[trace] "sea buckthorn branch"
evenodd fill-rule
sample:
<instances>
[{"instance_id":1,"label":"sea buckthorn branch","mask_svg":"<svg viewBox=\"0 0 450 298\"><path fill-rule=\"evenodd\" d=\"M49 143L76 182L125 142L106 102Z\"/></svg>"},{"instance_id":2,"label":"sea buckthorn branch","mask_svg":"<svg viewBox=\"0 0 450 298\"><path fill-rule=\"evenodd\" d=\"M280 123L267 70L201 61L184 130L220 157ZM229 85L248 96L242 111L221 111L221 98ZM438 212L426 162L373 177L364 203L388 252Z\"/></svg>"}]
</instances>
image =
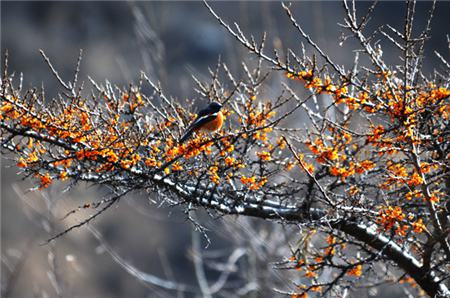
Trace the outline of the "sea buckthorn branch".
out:
<instances>
[{"instance_id":1,"label":"sea buckthorn branch","mask_svg":"<svg viewBox=\"0 0 450 298\"><path fill-rule=\"evenodd\" d=\"M416 58L430 30L428 24L424 33L417 38L410 36L412 20L407 20L406 33L395 32L408 43L406 47L392 37L386 39L405 48L403 60L398 66L385 64L380 51L371 44L373 37L366 37L363 31L375 6L359 22L356 18L356 5L353 1L351 9L344 1L345 27L361 42L362 54L369 56L370 65L359 65L357 53L352 70L348 72L325 54L294 18L289 7L283 6L294 27L319 55L319 59L288 50L283 62L276 51L273 58L264 53L265 35L259 45L253 37L247 38L237 24L234 31L205 3L212 14L238 41L259 58L254 68L243 62L244 78L238 80L220 60L210 73L212 79L204 83L194 77L198 92L205 101L215 100L224 104L225 128L214 134L199 133L183 144L177 142L184 129L196 116L163 92L161 86L142 73L138 84L121 89L107 81L102 86L89 77L92 85L91 98L83 96L84 84L78 84L78 69L71 84L62 81L53 66L49 67L64 91L53 100L46 99L43 91L23 91L21 80L16 88L6 66L2 79L0 117L2 151L13 155L24 176L34 178L39 188L46 188L56 181L85 182L109 186L117 197L83 205L67 214L90 208L95 209L94 218L120 199L126 192L143 191L156 194L159 204L185 205L188 219L193 208L203 207L214 214L248 216L295 225L310 232L303 246L294 250L285 268L300 272L291 295L298 297L312 293L341 295L348 286L372 285L392 281L400 268L410 279L407 284L417 283L429 296L450 296L445 281L449 276L448 260L449 210L449 137L450 93L448 79L427 78L420 69L422 58ZM280 71L286 76L277 96L268 96L263 89L276 83L271 74ZM299 111L304 111L311 124L307 129L288 126ZM143 94L141 88L144 83L151 87L151 94ZM409 3L407 18L413 18L414 5ZM319 107L319 100L329 99L330 103ZM89 218L68 230L81 226L93 218ZM314 108L307 106L313 100Z\"/></svg>"},{"instance_id":2,"label":"sea buckthorn branch","mask_svg":"<svg viewBox=\"0 0 450 298\"><path fill-rule=\"evenodd\" d=\"M326 203L330 205L333 208L335 208L335 202L332 201L325 190L320 184L316 178L311 172L305 165L302 160L294 150L292 146L288 140L284 137L283 139L286 143L289 149L297 161L298 163L307 174L314 182L322 194L325 199Z\"/></svg>"},{"instance_id":3,"label":"sea buckthorn branch","mask_svg":"<svg viewBox=\"0 0 450 298\"><path fill-rule=\"evenodd\" d=\"M424 43L428 39L436 3L431 4L425 27L418 37L412 36L412 22L415 12L415 2L407 2L404 33L388 25L395 37L380 29L367 38L364 30L376 3L371 6L365 16L359 21L356 17L356 3L352 1L351 8L345 0L343 4L345 14L344 25L359 42L362 48L356 56L352 71L348 73L341 67L336 65L331 57L325 54L294 18L289 6L282 5L293 25L310 46L323 58L325 65L319 66L317 61L306 56L303 49L303 59L288 48L286 61L282 62L277 53L272 57L263 52L262 47L258 47L253 37L247 38L237 24L234 30L205 2L211 13L226 30L253 54L268 63L277 71L284 71L288 78L298 82L316 98L320 95L332 98L330 105L316 112L305 105L302 106L311 121L311 128L306 130L283 127L274 128L296 142L295 147L288 146L293 157L310 178L309 190L312 184L321 186L311 188L326 196L333 204L349 211L355 206L374 211L357 215L369 226L375 225L382 236L423 261L417 268L400 266L431 295L448 295L446 287L440 288L439 282L449 277L448 268L443 268L442 264L449 260L448 247L449 205L450 198L442 191L450 186L448 156L449 86L449 75L431 78L422 72ZM384 61L381 47L371 43L378 33L402 51L399 65L389 65ZM359 55L367 55L372 64L358 66ZM297 92L286 85L285 89L298 100ZM308 191L307 199L318 196L317 192ZM336 117L342 104L344 108L342 118ZM437 288L426 287L427 283L433 281ZM314 277L316 273L310 270L307 276ZM326 67L334 71L335 75L327 73ZM309 291L297 292L298 298ZM428 281L421 280L422 275L428 275ZM351 218L337 212L333 215ZM334 109L335 115L326 115ZM431 255L435 255L438 259L432 260ZM444 66L449 64L442 58ZM420 274L413 273L419 268ZM386 252L378 246L382 254Z\"/></svg>"},{"instance_id":4,"label":"sea buckthorn branch","mask_svg":"<svg viewBox=\"0 0 450 298\"><path fill-rule=\"evenodd\" d=\"M368 228L363 225L344 220L342 221L337 220L329 223L351 235L376 249L380 250L387 255L400 264L401 267L411 274L422 287L428 292L428 290L436 292L443 291L447 291L444 285L440 285L433 279L422 277L427 276L426 272L421 267L419 262L410 255L402 248L389 239L381 235L377 235L376 228ZM260 218L274 219L301 222L306 219L301 215L305 213L300 208L278 205L272 202L266 201L267 205L262 206L258 204L244 203L237 205L232 208L226 207L228 204L220 203L222 199L216 199L204 200L202 196L197 199L199 205L212 206L222 213L253 216ZM176 185L168 180L161 180L161 183L168 184L175 193L179 196L183 197L189 200L193 198L190 192L190 188L185 188ZM307 218L315 217L324 215L321 211L314 211L309 214ZM355 265L358 269L360 265Z\"/></svg>"},{"instance_id":5,"label":"sea buckthorn branch","mask_svg":"<svg viewBox=\"0 0 450 298\"><path fill-rule=\"evenodd\" d=\"M55 180L71 179L109 185L119 188L126 186L133 188L141 188L150 177L164 171L166 176L174 176L178 179L189 179L186 170L194 172L201 168L198 158L201 153L206 160L213 153L213 158L223 159L228 168L209 169L212 173L213 182L219 182L216 174L232 169L231 174L244 167L245 163L232 155L236 148L244 155L251 151L257 144L272 147L269 151L255 154L261 160L269 161L272 157L267 152L273 151L273 147L268 142L267 135L271 129L288 115L283 115L272 121L267 119L274 116L277 110L289 102L289 98L278 97L273 105L261 105L254 100L235 105L242 112L240 122L242 127L238 132L209 139L201 135L187 144L174 145L175 141L170 136L165 145L162 141L173 122L155 118L153 127L141 121L145 102L138 88L132 87L127 90L117 90L118 94L114 94L110 87L104 87L94 83L94 87L99 93L95 105L82 99L69 96L65 100L52 102L52 106L46 107L40 98L37 103L44 108L35 111L34 102L28 98L22 101L19 94L14 91L4 93L2 99L2 139L3 147L21 154L17 164L29 175L34 175L38 180L41 188L46 188ZM250 190L257 190L267 182L268 178L238 175L237 181L248 185ZM267 171L259 161L260 174L274 175L275 171ZM185 159L197 159L193 163L179 164L178 160ZM220 152L211 152L214 145L222 148ZM274 159L272 164L283 166L279 159ZM254 167L256 161L249 161L249 166ZM10 86L9 81L2 90L7 90ZM149 167L147 171L139 170L144 166ZM243 90L256 90L254 86Z\"/></svg>"}]
</instances>

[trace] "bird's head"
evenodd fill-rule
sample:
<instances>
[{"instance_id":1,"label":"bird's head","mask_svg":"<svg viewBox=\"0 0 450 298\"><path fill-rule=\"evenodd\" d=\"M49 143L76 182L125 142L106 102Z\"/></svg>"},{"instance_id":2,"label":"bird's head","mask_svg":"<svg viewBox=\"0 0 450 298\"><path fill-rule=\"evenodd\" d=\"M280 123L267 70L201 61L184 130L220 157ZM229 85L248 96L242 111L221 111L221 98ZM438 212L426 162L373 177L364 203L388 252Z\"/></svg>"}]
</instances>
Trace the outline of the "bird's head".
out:
<instances>
[{"instance_id":1,"label":"bird's head","mask_svg":"<svg viewBox=\"0 0 450 298\"><path fill-rule=\"evenodd\" d=\"M221 107L222 109L222 104L221 104L218 102L211 102L209 105L209 109L210 109L212 113L216 113L216 112L220 111Z\"/></svg>"}]
</instances>

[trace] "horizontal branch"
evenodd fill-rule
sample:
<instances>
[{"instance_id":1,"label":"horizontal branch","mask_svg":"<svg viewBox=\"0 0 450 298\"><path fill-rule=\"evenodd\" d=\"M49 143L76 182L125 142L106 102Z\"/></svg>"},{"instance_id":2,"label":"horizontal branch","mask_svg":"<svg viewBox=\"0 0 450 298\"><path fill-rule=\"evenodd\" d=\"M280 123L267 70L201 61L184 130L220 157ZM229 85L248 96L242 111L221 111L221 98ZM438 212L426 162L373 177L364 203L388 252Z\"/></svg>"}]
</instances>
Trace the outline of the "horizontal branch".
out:
<instances>
[{"instance_id":1,"label":"horizontal branch","mask_svg":"<svg viewBox=\"0 0 450 298\"><path fill-rule=\"evenodd\" d=\"M203 197L196 196L196 191L195 187L185 186L178 185L169 179L158 176L154 176L154 182L169 190L185 200L229 215L233 214L254 217L262 219L268 219L299 223L304 223L312 220L320 222L322 219L326 219L327 213L323 210L316 208L309 208L305 206L284 205L280 203L268 200L258 203L245 202L243 198L239 203L233 198L234 205L230 205L223 201L224 199L214 194L208 194ZM379 251L393 261L408 274L415 279L418 284L431 296L442 297L450 297L450 292L447 287L434 276L433 272L423 268L421 263L413 256L393 241L378 232L375 225L371 226L345 219L335 219L333 220L327 220L322 222L351 236L357 240Z\"/></svg>"}]
</instances>

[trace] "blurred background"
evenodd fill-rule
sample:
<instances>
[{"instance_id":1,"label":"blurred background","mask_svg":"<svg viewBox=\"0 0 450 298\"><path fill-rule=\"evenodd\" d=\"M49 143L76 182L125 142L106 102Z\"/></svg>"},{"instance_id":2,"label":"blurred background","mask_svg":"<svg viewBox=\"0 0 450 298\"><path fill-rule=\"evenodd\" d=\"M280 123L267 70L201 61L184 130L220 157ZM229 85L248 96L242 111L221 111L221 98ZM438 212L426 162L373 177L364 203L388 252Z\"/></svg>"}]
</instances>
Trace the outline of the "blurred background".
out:
<instances>
[{"instance_id":1,"label":"blurred background","mask_svg":"<svg viewBox=\"0 0 450 298\"><path fill-rule=\"evenodd\" d=\"M206 240L200 233L192 233L194 227L186 218L183 209L159 207L148 194L132 194L94 221L90 230L85 227L73 231L49 245L39 245L51 236L88 216L90 211L81 211L65 220L60 220L67 212L81 204L102 200L105 190L82 184L63 194L64 185L54 185L42 192L29 192L34 182L21 179L13 162L6 156L1 157L1 224L2 294L6 297L134 297L200 296L194 291L167 291L142 280L143 273L198 288L198 281L193 262L193 250L199 247L204 256L225 262L233 253L237 259L228 280L237 285L220 291L217 296L273 297L278 295L260 281L266 278L277 279L272 263L280 260L281 248L266 244L286 241L273 236L281 229L278 225L231 217L218 218L199 213L199 220L207 229L211 244L206 250ZM55 96L59 90L57 83L39 53L39 48L44 50L63 79L70 80L73 76L79 50L83 49L80 78L88 84L87 75L99 82L109 81L120 86L136 83L142 69L155 81L159 80L167 94L182 99L197 97L191 73L202 79L209 78L208 67L214 68L219 56L238 78L243 74L239 62L256 60L222 28L201 2L51 2L35 1L7 2L1 1L1 52L9 51L9 72L15 72L17 79L22 72L24 88L45 86L47 97ZM263 32L267 32L268 54L273 49L291 48L299 53L301 39L278 2L211 2L212 6L227 23L238 22L243 31L260 39ZM344 12L341 2L295 2L292 7L297 20L318 44L340 64L352 65L356 43L351 40L340 46L341 28L336 24L342 21ZM449 26L450 2L438 2L431 41L426 45L427 69L432 70L438 63L431 50L437 49L448 58L446 39ZM386 1L378 4L368 30L386 23L401 29L405 3ZM368 291L360 290L357 296L400 297L407 296L394 286ZM416 26L423 29L430 2L417 2ZM399 62L396 50L386 45L383 51L387 61ZM206 272L212 284L221 275L211 265ZM292 282L278 277L276 284L280 289L292 289ZM239 249L258 252L257 256L239 259ZM371 3L362 2L357 5L362 16ZM249 268L244 279L237 268ZM95 238L93 229L100 232L103 239ZM247 288L240 284L245 278ZM277 90L266 90L269 95ZM130 269L126 263L136 267ZM142 271L140 276L135 269Z\"/></svg>"}]
</instances>

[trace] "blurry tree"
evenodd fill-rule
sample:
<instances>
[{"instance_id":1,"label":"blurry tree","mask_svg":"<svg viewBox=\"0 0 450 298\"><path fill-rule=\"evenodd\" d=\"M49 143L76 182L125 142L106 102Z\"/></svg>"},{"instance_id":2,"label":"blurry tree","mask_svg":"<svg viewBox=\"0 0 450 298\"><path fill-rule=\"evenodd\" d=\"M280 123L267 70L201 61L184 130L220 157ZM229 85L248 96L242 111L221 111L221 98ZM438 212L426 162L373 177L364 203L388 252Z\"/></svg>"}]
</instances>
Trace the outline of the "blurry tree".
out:
<instances>
[{"instance_id":1,"label":"blurry tree","mask_svg":"<svg viewBox=\"0 0 450 298\"><path fill-rule=\"evenodd\" d=\"M285 55L270 55L264 49L265 36L260 43L242 33L237 23L233 28L226 23L206 4L211 13L237 41L258 58L255 65L243 64L246 79L238 80L220 60L207 83L195 79L197 92L206 100L222 102L226 120L224 128L216 134L199 133L184 144L178 140L195 115L182 103L171 98L143 72L137 84L122 89L109 83L100 84L89 78L92 89L86 94L87 85L79 81L80 54L73 80L64 82L43 51L43 57L63 89L56 98L47 99L43 89L23 90L21 79L16 83L13 75L9 73L6 56L1 88L1 151L13 154L24 176L35 180L39 189L47 188L56 181L67 181L69 188L80 181L109 187L112 196L101 201L88 203L70 212L91 208L96 211L85 220L53 237L50 241L91 221L131 192L141 191L150 193L161 204L185 206L187 216L198 230L206 235L203 227L192 214L192 210L203 207L213 215L234 215L276 222L285 227L296 225L303 231L296 246L285 243L291 253L275 266L282 271L292 270L297 276L292 288L275 290L293 297L305 297L309 294L343 296L354 287L374 287L384 283L399 283L418 294L436 297L450 297L448 286L450 274L450 196L450 64L441 53L435 52L442 63L442 69L429 74L422 71L424 64L424 45L431 33L431 21L436 7L432 3L424 30L414 29L415 1L408 1L402 30L385 25L374 32L364 32L375 3L362 18L357 17L355 4L343 1L346 16L341 26L350 33L342 41L353 38L359 42L352 69L346 69L333 61L304 31L287 6L282 5L292 23L313 54L285 49ZM203 263L201 255L194 258L201 294L208 297L226 287L228 269L224 268L222 277L212 286L202 270ZM265 83L275 73L281 73L294 82L282 85L280 94L272 98L263 97ZM400 53L399 62L395 64L384 62L380 38L394 45ZM290 120L302 109L311 124L308 128L289 127ZM331 98L329 106L318 107L318 99ZM292 85L301 84L309 94L294 91ZM163 287L177 289L176 285L153 279ZM230 258L235 263L243 252L236 251ZM194 248L200 245L194 236ZM102 236L92 230L99 240ZM149 86L152 92L142 91Z\"/></svg>"}]
</instances>

